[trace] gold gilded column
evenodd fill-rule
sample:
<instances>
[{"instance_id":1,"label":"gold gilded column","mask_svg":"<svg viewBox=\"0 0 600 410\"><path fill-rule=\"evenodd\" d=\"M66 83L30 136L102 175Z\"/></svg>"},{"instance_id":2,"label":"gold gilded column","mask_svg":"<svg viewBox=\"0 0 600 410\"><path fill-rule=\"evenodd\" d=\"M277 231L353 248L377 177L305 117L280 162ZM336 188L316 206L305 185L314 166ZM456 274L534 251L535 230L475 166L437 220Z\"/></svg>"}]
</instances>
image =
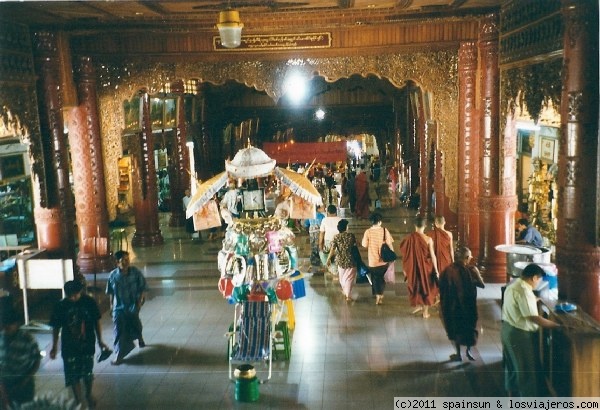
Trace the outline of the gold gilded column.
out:
<instances>
[{"instance_id":1,"label":"gold gilded column","mask_svg":"<svg viewBox=\"0 0 600 410\"><path fill-rule=\"evenodd\" d=\"M459 126L458 149L458 228L457 241L470 248L475 259L479 254L479 213L477 200L479 188L479 158L478 119L476 103L477 95L476 80L477 70L477 55L478 51L475 42L463 42L459 48L459 64L458 68L459 84Z\"/></svg>"}]
</instances>

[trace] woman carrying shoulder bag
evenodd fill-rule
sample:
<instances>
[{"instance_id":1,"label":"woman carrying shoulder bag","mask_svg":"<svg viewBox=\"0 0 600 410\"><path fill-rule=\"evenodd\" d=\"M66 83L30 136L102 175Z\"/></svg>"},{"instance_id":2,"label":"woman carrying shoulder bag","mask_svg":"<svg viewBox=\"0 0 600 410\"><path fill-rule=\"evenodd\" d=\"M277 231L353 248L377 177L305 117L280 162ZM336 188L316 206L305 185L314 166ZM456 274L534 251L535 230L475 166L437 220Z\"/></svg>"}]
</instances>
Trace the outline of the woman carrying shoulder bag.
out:
<instances>
[{"instance_id":1,"label":"woman carrying shoulder bag","mask_svg":"<svg viewBox=\"0 0 600 410\"><path fill-rule=\"evenodd\" d=\"M356 262L352 253L352 248L356 246L356 239L354 234L347 232L348 220L342 218L337 225L338 232L331 243L331 249L327 261L328 266L335 256L339 277L339 281L347 302L352 302L352 289L356 279L357 271Z\"/></svg>"},{"instance_id":2,"label":"woman carrying shoulder bag","mask_svg":"<svg viewBox=\"0 0 600 410\"><path fill-rule=\"evenodd\" d=\"M392 249L394 240L387 228L382 227L382 216L378 213L373 213L370 217L372 226L365 231L362 240L362 246L368 249L368 260L369 272L372 278L372 291L376 298L375 304L381 305L383 300L385 285L384 276L389 264L381 259L381 247L384 242Z\"/></svg>"}]
</instances>

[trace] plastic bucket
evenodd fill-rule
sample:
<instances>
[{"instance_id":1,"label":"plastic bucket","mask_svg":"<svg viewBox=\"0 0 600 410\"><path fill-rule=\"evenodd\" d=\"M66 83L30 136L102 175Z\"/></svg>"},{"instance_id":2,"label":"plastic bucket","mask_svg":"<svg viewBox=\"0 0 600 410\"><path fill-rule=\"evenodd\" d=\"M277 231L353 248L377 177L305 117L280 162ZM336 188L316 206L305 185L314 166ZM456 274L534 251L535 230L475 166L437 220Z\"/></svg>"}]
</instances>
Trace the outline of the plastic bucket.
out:
<instances>
[{"instance_id":1,"label":"plastic bucket","mask_svg":"<svg viewBox=\"0 0 600 410\"><path fill-rule=\"evenodd\" d=\"M558 288L558 282L557 269L555 264L551 263L541 263L539 264L544 270L545 274L542 279L547 282L548 282L548 286L550 290Z\"/></svg>"},{"instance_id":2,"label":"plastic bucket","mask_svg":"<svg viewBox=\"0 0 600 410\"><path fill-rule=\"evenodd\" d=\"M538 263L550 264L551 262L551 249L543 247L539 247L538 249L540 249L542 253L533 255L532 261Z\"/></svg>"},{"instance_id":3,"label":"plastic bucket","mask_svg":"<svg viewBox=\"0 0 600 410\"><path fill-rule=\"evenodd\" d=\"M302 274L297 270L296 273L292 274L290 278L293 290L293 299L301 298L306 296L306 291L305 287L304 278Z\"/></svg>"},{"instance_id":4,"label":"plastic bucket","mask_svg":"<svg viewBox=\"0 0 600 410\"><path fill-rule=\"evenodd\" d=\"M253 402L258 400L259 396L259 382L254 368L250 365L240 365L233 374L236 378L235 387L235 400L242 402Z\"/></svg>"}]
</instances>

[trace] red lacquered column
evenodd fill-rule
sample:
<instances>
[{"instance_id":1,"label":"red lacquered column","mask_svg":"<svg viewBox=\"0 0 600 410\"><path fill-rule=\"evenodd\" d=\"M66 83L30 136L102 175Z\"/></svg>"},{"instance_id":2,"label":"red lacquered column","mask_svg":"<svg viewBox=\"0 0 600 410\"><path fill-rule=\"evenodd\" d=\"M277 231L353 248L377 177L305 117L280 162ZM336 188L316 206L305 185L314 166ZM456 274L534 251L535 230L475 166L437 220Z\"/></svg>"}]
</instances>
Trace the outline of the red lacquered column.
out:
<instances>
[{"instance_id":1,"label":"red lacquered column","mask_svg":"<svg viewBox=\"0 0 600 410\"><path fill-rule=\"evenodd\" d=\"M158 213L158 203L157 180L154 158L154 145L150 118L149 95L145 92L141 92L140 98L142 117L142 130L131 141L130 151L132 159L132 192L133 196L136 230L132 239L132 246L150 246L162 244L164 240L160 231Z\"/></svg>"},{"instance_id":2,"label":"red lacquered column","mask_svg":"<svg viewBox=\"0 0 600 410\"><path fill-rule=\"evenodd\" d=\"M190 188L190 184L189 153L186 145L187 131L185 112L184 86L182 80L172 84L171 91L178 94L177 103L177 124L172 145L171 159L169 169L169 173L171 200L171 215L169 225L173 227L184 226L185 222L185 214L182 201L185 190Z\"/></svg>"},{"instance_id":3,"label":"red lacquered column","mask_svg":"<svg viewBox=\"0 0 600 410\"><path fill-rule=\"evenodd\" d=\"M226 155L229 159L230 147L223 147L220 140L210 138L207 127L207 107L208 101L207 101L204 88L201 88L199 101L200 107L200 121L198 125L198 134L196 140L195 152L197 153L196 163L195 165L198 178L202 180L206 180L214 175L213 171L214 165L211 164L211 158L213 159L221 157L221 164L225 159L222 155Z\"/></svg>"},{"instance_id":4,"label":"red lacquered column","mask_svg":"<svg viewBox=\"0 0 600 410\"><path fill-rule=\"evenodd\" d=\"M47 249L49 258L58 258L75 259L74 208L74 202L69 179L69 159L62 112L62 90L60 82L60 53L56 34L48 32L35 32L34 37L35 66L38 77L37 90L40 107L39 111L41 138L44 161L44 182L34 181L34 184L46 184L47 200L42 204L38 188L34 187L34 216L36 227L38 247Z\"/></svg>"},{"instance_id":5,"label":"red lacquered column","mask_svg":"<svg viewBox=\"0 0 600 410\"><path fill-rule=\"evenodd\" d=\"M72 110L69 115L69 140L71 152L75 198L76 216L79 239L79 251L77 259L77 263L82 273L106 272L115 266L110 254L108 215L106 204L106 194L104 182L104 169L96 88L95 72L90 57L81 57L76 71L78 98L80 105Z\"/></svg>"},{"instance_id":6,"label":"red lacquered column","mask_svg":"<svg viewBox=\"0 0 600 410\"><path fill-rule=\"evenodd\" d=\"M563 16L565 24L563 46L564 51L563 84L561 103L561 118L562 136L559 150L558 171L558 216L556 258L559 275L559 295L581 305L584 310L596 319L600 321L600 223L598 182L600 177L598 158L598 2L594 0L563 0Z\"/></svg>"},{"instance_id":7,"label":"red lacquered column","mask_svg":"<svg viewBox=\"0 0 600 410\"><path fill-rule=\"evenodd\" d=\"M500 163L504 162L501 157L499 127L499 93L498 22L498 15L493 13L484 17L481 27L479 46L481 58L481 91L480 126L479 132L480 140L479 223L479 241L480 245L478 261L482 269L482 273L486 281L494 283L506 282L506 255L495 250L495 245L514 242L514 224L513 217L517 202L516 195L505 193L500 180Z\"/></svg>"}]
</instances>

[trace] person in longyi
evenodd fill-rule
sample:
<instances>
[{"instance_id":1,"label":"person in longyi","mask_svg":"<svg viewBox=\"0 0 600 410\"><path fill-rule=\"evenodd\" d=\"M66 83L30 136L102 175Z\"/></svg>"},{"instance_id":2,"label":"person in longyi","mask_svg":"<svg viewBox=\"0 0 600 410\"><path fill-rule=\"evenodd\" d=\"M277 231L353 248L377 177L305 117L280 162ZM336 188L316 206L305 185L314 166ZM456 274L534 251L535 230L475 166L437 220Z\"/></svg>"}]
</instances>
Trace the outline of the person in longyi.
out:
<instances>
[{"instance_id":1,"label":"person in longyi","mask_svg":"<svg viewBox=\"0 0 600 410\"><path fill-rule=\"evenodd\" d=\"M425 225L425 220L421 217L416 217L414 225L416 230L404 238L400 244L400 252L402 256L403 271L407 282L410 304L415 308L412 312L413 314L422 311L425 319L430 318L429 307L434 304L438 293L438 287L436 279L439 275L436 258L433 246L433 240L424 233Z\"/></svg>"},{"instance_id":2,"label":"person in longyi","mask_svg":"<svg viewBox=\"0 0 600 410\"><path fill-rule=\"evenodd\" d=\"M103 351L109 351L108 346L103 342L101 325L100 321L101 315L98 303L91 297L84 293L84 286L80 281L72 280L65 283L64 288L65 297L55 305L49 324L53 329L50 357L53 361L57 357L59 337L64 370L65 385L71 387L77 408L81 408L87 401L87 408L95 408L96 400L92 394L92 390L94 378L93 372L95 348L96 341Z\"/></svg>"},{"instance_id":3,"label":"person in longyi","mask_svg":"<svg viewBox=\"0 0 600 410\"><path fill-rule=\"evenodd\" d=\"M109 296L114 326L114 345L117 356L110 364L119 365L123 363L126 355L134 349L134 340L138 340L138 345L140 349L146 346L142 333L143 327L139 316L140 310L144 303L148 289L146 279L139 269L130 265L129 252L121 250L116 252L114 256L117 264L116 268L111 272L107 281L106 292Z\"/></svg>"},{"instance_id":4,"label":"person in longyi","mask_svg":"<svg viewBox=\"0 0 600 410\"><path fill-rule=\"evenodd\" d=\"M437 262L437 271L442 272L454 262L454 255L453 236L451 232L445 229L445 220L444 216L436 216L434 222L434 227L431 231L427 232L427 235L432 238L433 242L434 250Z\"/></svg>"},{"instance_id":5,"label":"person in longyi","mask_svg":"<svg viewBox=\"0 0 600 410\"><path fill-rule=\"evenodd\" d=\"M453 343L456 350L449 358L453 361L462 362L461 346L466 346L466 356L469 360L474 361L471 349L476 343L478 335L477 328L478 313L477 308L477 287L484 288L483 280L478 269L470 263L473 255L468 247L459 247L456 252L455 262L448 266L441 272L439 282L441 306L440 312L442 321L448 337Z\"/></svg>"},{"instance_id":6,"label":"person in longyi","mask_svg":"<svg viewBox=\"0 0 600 410\"><path fill-rule=\"evenodd\" d=\"M364 171L364 166L362 166L360 170L357 174L354 181L354 191L356 200L355 205L355 214L358 219L365 219L369 218L370 211L369 210L370 203L371 201L369 195L369 184L368 179Z\"/></svg>"},{"instance_id":7,"label":"person in longyi","mask_svg":"<svg viewBox=\"0 0 600 410\"><path fill-rule=\"evenodd\" d=\"M336 263L332 261L328 266L327 261L333 239L339 232L337 226L341 218L337 214L337 207L334 205L329 205L326 210L328 215L321 221L319 229L319 254L322 264L335 276L339 275Z\"/></svg>"},{"instance_id":8,"label":"person in longyi","mask_svg":"<svg viewBox=\"0 0 600 410\"><path fill-rule=\"evenodd\" d=\"M356 279L357 271L357 266L352 254L352 248L358 244L353 233L347 232L348 220L342 218L337 225L338 232L331 243L331 249L327 261L328 266L335 257L338 271L339 279L342 290L347 302L353 301L352 296L352 290Z\"/></svg>"}]
</instances>

